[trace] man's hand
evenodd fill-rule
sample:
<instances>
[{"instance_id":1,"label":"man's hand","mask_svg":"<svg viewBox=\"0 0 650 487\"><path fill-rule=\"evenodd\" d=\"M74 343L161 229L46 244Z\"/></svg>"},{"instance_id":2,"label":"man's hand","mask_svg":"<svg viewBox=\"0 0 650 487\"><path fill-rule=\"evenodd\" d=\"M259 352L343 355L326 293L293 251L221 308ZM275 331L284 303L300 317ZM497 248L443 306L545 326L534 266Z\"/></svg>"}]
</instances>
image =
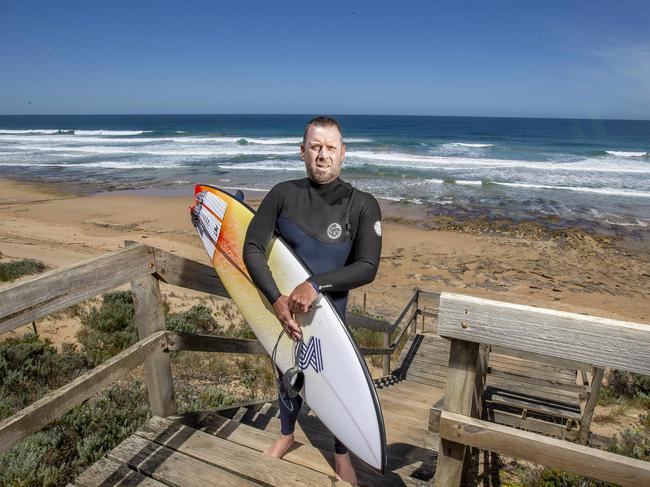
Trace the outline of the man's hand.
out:
<instances>
[{"instance_id":1,"label":"man's hand","mask_svg":"<svg viewBox=\"0 0 650 487\"><path fill-rule=\"evenodd\" d=\"M292 336L294 340L299 340L302 334L300 327L294 318L294 315L291 311L288 304L289 298L282 294L273 304L273 308L277 317L281 324L287 328L288 333Z\"/></svg>"},{"instance_id":2,"label":"man's hand","mask_svg":"<svg viewBox=\"0 0 650 487\"><path fill-rule=\"evenodd\" d=\"M309 308L318 295L311 282L305 281L299 285L293 290L288 299L288 306L292 313L305 313L309 311Z\"/></svg>"}]
</instances>

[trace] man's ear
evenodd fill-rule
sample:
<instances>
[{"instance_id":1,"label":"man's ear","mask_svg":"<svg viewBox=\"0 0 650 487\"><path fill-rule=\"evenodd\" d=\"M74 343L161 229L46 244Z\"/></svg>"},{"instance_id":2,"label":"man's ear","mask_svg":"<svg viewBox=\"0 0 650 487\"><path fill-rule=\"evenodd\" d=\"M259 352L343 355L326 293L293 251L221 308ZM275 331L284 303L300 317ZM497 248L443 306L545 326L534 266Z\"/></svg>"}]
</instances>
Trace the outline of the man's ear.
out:
<instances>
[{"instance_id":1,"label":"man's ear","mask_svg":"<svg viewBox=\"0 0 650 487\"><path fill-rule=\"evenodd\" d=\"M341 153L341 162L343 162L345 158L346 152L346 145L344 144L342 144Z\"/></svg>"},{"instance_id":2,"label":"man's ear","mask_svg":"<svg viewBox=\"0 0 650 487\"><path fill-rule=\"evenodd\" d=\"M305 148L304 144L301 144L300 147L300 156L302 160L304 160Z\"/></svg>"}]
</instances>

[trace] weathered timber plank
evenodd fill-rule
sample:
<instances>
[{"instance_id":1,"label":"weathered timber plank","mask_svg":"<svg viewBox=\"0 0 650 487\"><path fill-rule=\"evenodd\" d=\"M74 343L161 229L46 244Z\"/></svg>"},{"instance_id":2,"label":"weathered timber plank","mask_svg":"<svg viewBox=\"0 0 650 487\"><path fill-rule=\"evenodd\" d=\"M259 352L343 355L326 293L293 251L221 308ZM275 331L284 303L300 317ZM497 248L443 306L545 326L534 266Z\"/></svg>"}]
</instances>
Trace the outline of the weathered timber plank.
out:
<instances>
[{"instance_id":1,"label":"weathered timber plank","mask_svg":"<svg viewBox=\"0 0 650 487\"><path fill-rule=\"evenodd\" d=\"M53 270L26 281L8 285L0 290L0 334L41 318L49 314L66 308L102 293L113 289L154 271L155 265L153 250L149 247L139 245L119 250L79 263Z\"/></svg>"},{"instance_id":2,"label":"weathered timber plank","mask_svg":"<svg viewBox=\"0 0 650 487\"><path fill-rule=\"evenodd\" d=\"M154 251L156 267L156 276L165 283L215 295L230 298L228 293L213 267L185 258L170 253L156 248Z\"/></svg>"},{"instance_id":3,"label":"weathered timber plank","mask_svg":"<svg viewBox=\"0 0 650 487\"><path fill-rule=\"evenodd\" d=\"M584 362L569 360L564 358L552 357L531 352L527 352L494 345L491 348L492 353L521 359L553 366L563 369L589 369L591 365Z\"/></svg>"},{"instance_id":4,"label":"weathered timber plank","mask_svg":"<svg viewBox=\"0 0 650 487\"><path fill-rule=\"evenodd\" d=\"M497 368L506 368L514 370L530 371L545 376L576 382L577 373L578 369L570 369L560 368L541 363L495 354L491 354L490 359L491 365Z\"/></svg>"},{"instance_id":5,"label":"weathered timber plank","mask_svg":"<svg viewBox=\"0 0 650 487\"><path fill-rule=\"evenodd\" d=\"M633 323L508 303L448 293L441 294L439 334L446 337L499 346L592 364L599 367L611 367L650 375L650 328L647 324Z\"/></svg>"},{"instance_id":6,"label":"weathered timber plank","mask_svg":"<svg viewBox=\"0 0 650 487\"><path fill-rule=\"evenodd\" d=\"M261 452L273 444L276 439L277 435L269 431L262 430L224 418L216 414L205 416L200 423L196 425L196 429L206 432ZM330 476L336 475L333 466L334 457L332 448L320 450L309 444L301 443L297 441L289 452L283 456L283 461L304 466ZM401 479L387 471L384 477L358 463L357 472L361 485L381 487L390 487L402 484ZM407 461L413 463L423 462L427 458L414 458L413 452L408 452L408 458L401 459L401 466ZM390 471L395 462L389 455L388 465Z\"/></svg>"},{"instance_id":7,"label":"weathered timber plank","mask_svg":"<svg viewBox=\"0 0 650 487\"><path fill-rule=\"evenodd\" d=\"M177 412L170 359L169 355L159 348L147 356L144 364L145 372L145 378L152 414L166 416L172 415ZM134 301L134 318L140 340L155 333L166 329L165 321L158 280L153 275L148 275L130 282Z\"/></svg>"},{"instance_id":8,"label":"weathered timber plank","mask_svg":"<svg viewBox=\"0 0 650 487\"><path fill-rule=\"evenodd\" d=\"M551 380L560 383L576 385L576 373L570 374L558 374L534 367L527 368L520 365L519 364L515 365L504 363L495 363L490 364L490 369L495 370L499 370L504 372L522 376L546 380ZM584 386L581 386L584 390Z\"/></svg>"},{"instance_id":9,"label":"weathered timber plank","mask_svg":"<svg viewBox=\"0 0 650 487\"><path fill-rule=\"evenodd\" d=\"M421 378L416 376L406 377L406 381L411 383L415 383L430 387L434 387L444 389L446 389L446 382L443 382L436 380Z\"/></svg>"},{"instance_id":10,"label":"weathered timber plank","mask_svg":"<svg viewBox=\"0 0 650 487\"><path fill-rule=\"evenodd\" d=\"M544 372L560 376L571 376L575 379L578 370L582 370L577 368L569 369L564 367L560 367L541 362L521 359L517 357L513 357L492 352L490 357L491 361L495 364L511 367L528 369L532 368L540 372Z\"/></svg>"},{"instance_id":11,"label":"weathered timber plank","mask_svg":"<svg viewBox=\"0 0 650 487\"><path fill-rule=\"evenodd\" d=\"M131 486L146 487L165 487L165 484L145 476L123 464L114 461L104 457L99 460L75 479L75 484L79 487L127 487Z\"/></svg>"},{"instance_id":12,"label":"weathered timber plank","mask_svg":"<svg viewBox=\"0 0 650 487\"><path fill-rule=\"evenodd\" d=\"M359 348L360 353L363 355L383 355L385 360L386 357L390 358L390 356L393 352L395 348L385 347L378 347L374 348L367 347L363 348ZM388 375L390 372L386 372L386 368L384 368L384 375Z\"/></svg>"},{"instance_id":13,"label":"weathered timber plank","mask_svg":"<svg viewBox=\"0 0 650 487\"><path fill-rule=\"evenodd\" d=\"M579 430L575 428L567 430L563 424L542 420L528 416L522 419L521 415L519 415L495 409L489 409L487 419L496 423L555 437L568 441L573 441L577 439L579 435Z\"/></svg>"},{"instance_id":14,"label":"weathered timber plank","mask_svg":"<svg viewBox=\"0 0 650 487\"><path fill-rule=\"evenodd\" d=\"M437 397L440 394L444 395L444 389L442 389L430 386L429 387L425 386L411 384L409 381L402 381L391 388L393 388L408 396L428 398L432 395Z\"/></svg>"},{"instance_id":15,"label":"weathered timber plank","mask_svg":"<svg viewBox=\"0 0 650 487\"><path fill-rule=\"evenodd\" d=\"M650 463L571 443L565 441L511 428L449 412L443 411L440 422L439 433L441 437L473 446L541 464L563 469L589 477L626 486L650 485Z\"/></svg>"},{"instance_id":16,"label":"weathered timber plank","mask_svg":"<svg viewBox=\"0 0 650 487\"><path fill-rule=\"evenodd\" d=\"M289 466L247 447L173 422L160 417L154 417L136 433L138 436L157 443L178 452L217 466L254 481L266 484L275 485L302 487L306 485L314 486L331 487L332 479L321 473L297 464ZM341 481L340 485L350 485Z\"/></svg>"},{"instance_id":17,"label":"weathered timber plank","mask_svg":"<svg viewBox=\"0 0 650 487\"><path fill-rule=\"evenodd\" d=\"M250 354L267 354L261 343L257 340L239 339L210 335L181 332L168 332L167 336L169 351L185 351L216 352L227 353Z\"/></svg>"},{"instance_id":18,"label":"weathered timber plank","mask_svg":"<svg viewBox=\"0 0 650 487\"><path fill-rule=\"evenodd\" d=\"M552 404L539 401L529 400L511 395L504 395L493 393L486 396L486 402L506 406L517 408L546 415L560 417L577 421L581 421L582 417L580 410L578 406L573 410L565 406Z\"/></svg>"},{"instance_id":19,"label":"weathered timber plank","mask_svg":"<svg viewBox=\"0 0 650 487\"><path fill-rule=\"evenodd\" d=\"M490 370L489 373L493 377L515 382L527 384L531 386L542 386L554 390L559 390L570 393L575 397L586 393L586 389L585 386L581 386L574 383L573 384L551 379L540 379L540 378L524 376L499 370Z\"/></svg>"},{"instance_id":20,"label":"weathered timber plank","mask_svg":"<svg viewBox=\"0 0 650 487\"><path fill-rule=\"evenodd\" d=\"M580 442L583 444L587 443L589 436L590 428L600 389L602 384L604 373L604 369L600 368L595 368L595 372L592 378L589 395L583 409L583 416L581 424Z\"/></svg>"},{"instance_id":21,"label":"weathered timber plank","mask_svg":"<svg viewBox=\"0 0 650 487\"><path fill-rule=\"evenodd\" d=\"M392 332L394 327L390 324L367 316L352 312L346 312L346 322L350 328L361 328L384 332Z\"/></svg>"},{"instance_id":22,"label":"weathered timber plank","mask_svg":"<svg viewBox=\"0 0 650 487\"><path fill-rule=\"evenodd\" d=\"M0 453L8 449L16 443L64 414L114 381L125 375L131 370L142 363L153 351L166 346L164 331L160 331L133 345L90 371L85 373L66 385L50 393L14 415L0 422Z\"/></svg>"},{"instance_id":23,"label":"weathered timber plank","mask_svg":"<svg viewBox=\"0 0 650 487\"><path fill-rule=\"evenodd\" d=\"M448 381L444 404L445 410L463 414L471 414L480 392L475 391L476 383L476 372L479 356L479 344L455 339L451 343L448 371ZM446 438L441 437L435 479L435 487L459 487L463 472L466 449L465 445Z\"/></svg>"},{"instance_id":24,"label":"weathered timber plank","mask_svg":"<svg viewBox=\"0 0 650 487\"><path fill-rule=\"evenodd\" d=\"M185 487L206 486L224 486L245 487L260 486L256 482L246 479L215 466L201 461L135 435L125 440L107 454L109 458L115 461L126 464L144 474L169 485Z\"/></svg>"},{"instance_id":25,"label":"weathered timber plank","mask_svg":"<svg viewBox=\"0 0 650 487\"><path fill-rule=\"evenodd\" d=\"M419 297L431 299L435 300L439 300L441 294L437 292L428 291L422 290L418 290L417 292L419 296Z\"/></svg>"},{"instance_id":26,"label":"weathered timber plank","mask_svg":"<svg viewBox=\"0 0 650 487\"><path fill-rule=\"evenodd\" d=\"M511 381L488 375L486 387L506 391L515 394L526 395L551 401L562 402L572 405L578 405L580 401L579 395L574 393L546 387L526 384L522 382Z\"/></svg>"}]
</instances>

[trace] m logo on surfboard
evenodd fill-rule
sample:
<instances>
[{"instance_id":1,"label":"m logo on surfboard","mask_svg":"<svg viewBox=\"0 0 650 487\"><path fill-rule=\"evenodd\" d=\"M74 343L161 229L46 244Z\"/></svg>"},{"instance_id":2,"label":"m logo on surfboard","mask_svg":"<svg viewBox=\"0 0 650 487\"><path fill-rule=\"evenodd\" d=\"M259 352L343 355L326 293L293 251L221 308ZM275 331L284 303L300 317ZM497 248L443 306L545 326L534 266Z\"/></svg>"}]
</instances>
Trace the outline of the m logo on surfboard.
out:
<instances>
[{"instance_id":1,"label":"m logo on surfboard","mask_svg":"<svg viewBox=\"0 0 650 487\"><path fill-rule=\"evenodd\" d=\"M300 342L298 354L299 359L298 364L301 369L304 370L310 366L319 374L324 368L322 356L320 340L313 335L306 344Z\"/></svg>"}]
</instances>

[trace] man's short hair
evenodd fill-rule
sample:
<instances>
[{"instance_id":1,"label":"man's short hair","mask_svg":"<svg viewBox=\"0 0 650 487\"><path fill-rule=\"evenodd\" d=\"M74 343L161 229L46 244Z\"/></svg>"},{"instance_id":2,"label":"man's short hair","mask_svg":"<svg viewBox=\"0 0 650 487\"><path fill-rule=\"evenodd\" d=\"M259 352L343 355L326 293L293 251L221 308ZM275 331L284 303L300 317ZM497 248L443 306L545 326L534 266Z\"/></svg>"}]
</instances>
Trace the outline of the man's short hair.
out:
<instances>
[{"instance_id":1,"label":"man's short hair","mask_svg":"<svg viewBox=\"0 0 650 487\"><path fill-rule=\"evenodd\" d=\"M332 127L336 127L341 135L341 139L343 139L343 133L340 125L337 120L331 117L325 116L317 116L309 121L306 126L304 131L303 138L303 144L305 143L308 131L311 126Z\"/></svg>"}]
</instances>

